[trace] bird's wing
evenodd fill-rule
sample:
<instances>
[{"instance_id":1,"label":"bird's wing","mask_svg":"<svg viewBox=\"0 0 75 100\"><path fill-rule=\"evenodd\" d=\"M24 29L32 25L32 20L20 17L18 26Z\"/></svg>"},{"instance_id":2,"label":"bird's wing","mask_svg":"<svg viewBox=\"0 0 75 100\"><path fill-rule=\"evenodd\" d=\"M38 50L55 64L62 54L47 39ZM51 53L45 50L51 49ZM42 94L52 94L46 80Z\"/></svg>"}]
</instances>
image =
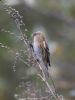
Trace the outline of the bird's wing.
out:
<instances>
[{"instance_id":1,"label":"bird's wing","mask_svg":"<svg viewBox=\"0 0 75 100\"><path fill-rule=\"evenodd\" d=\"M47 41L43 41L41 45L42 51L42 57L44 61L48 64L49 64L50 67L50 54L48 46L46 42Z\"/></svg>"},{"instance_id":2,"label":"bird's wing","mask_svg":"<svg viewBox=\"0 0 75 100\"><path fill-rule=\"evenodd\" d=\"M47 45L46 41L43 41L43 46L46 51L48 54L49 56L50 54L48 44Z\"/></svg>"}]
</instances>

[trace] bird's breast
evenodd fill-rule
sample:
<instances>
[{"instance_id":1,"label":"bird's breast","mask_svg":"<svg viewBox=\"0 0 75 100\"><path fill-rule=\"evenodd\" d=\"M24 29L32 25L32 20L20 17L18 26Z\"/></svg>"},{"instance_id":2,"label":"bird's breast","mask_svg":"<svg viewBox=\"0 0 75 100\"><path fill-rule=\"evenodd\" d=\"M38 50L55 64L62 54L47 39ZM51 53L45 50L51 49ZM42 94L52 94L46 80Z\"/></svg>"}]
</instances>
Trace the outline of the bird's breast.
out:
<instances>
[{"instance_id":1,"label":"bird's breast","mask_svg":"<svg viewBox=\"0 0 75 100\"><path fill-rule=\"evenodd\" d=\"M34 51L36 55L40 54L41 52L41 50L40 45L38 41L34 41L33 44Z\"/></svg>"}]
</instances>

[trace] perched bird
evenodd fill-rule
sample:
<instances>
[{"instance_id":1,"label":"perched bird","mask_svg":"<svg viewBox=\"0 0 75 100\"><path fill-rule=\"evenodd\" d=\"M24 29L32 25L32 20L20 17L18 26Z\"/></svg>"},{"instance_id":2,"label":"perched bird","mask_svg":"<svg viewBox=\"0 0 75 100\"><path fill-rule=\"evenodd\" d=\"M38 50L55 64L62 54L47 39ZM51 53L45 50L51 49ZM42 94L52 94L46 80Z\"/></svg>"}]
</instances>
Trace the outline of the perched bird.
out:
<instances>
[{"instance_id":1,"label":"perched bird","mask_svg":"<svg viewBox=\"0 0 75 100\"><path fill-rule=\"evenodd\" d=\"M36 32L32 34L33 38L33 48L36 58L39 63L41 63L41 60L43 62L47 70L48 70L48 66L50 66L50 54L48 46L45 38L42 32Z\"/></svg>"}]
</instances>

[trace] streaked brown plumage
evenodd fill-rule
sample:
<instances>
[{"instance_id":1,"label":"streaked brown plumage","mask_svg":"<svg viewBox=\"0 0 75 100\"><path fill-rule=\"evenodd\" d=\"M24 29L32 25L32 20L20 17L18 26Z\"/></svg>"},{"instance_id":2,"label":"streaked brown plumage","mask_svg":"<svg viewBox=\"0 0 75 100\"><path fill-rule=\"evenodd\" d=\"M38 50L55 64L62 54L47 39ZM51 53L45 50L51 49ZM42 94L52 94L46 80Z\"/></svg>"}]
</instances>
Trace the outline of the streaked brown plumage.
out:
<instances>
[{"instance_id":1,"label":"streaked brown plumage","mask_svg":"<svg viewBox=\"0 0 75 100\"><path fill-rule=\"evenodd\" d=\"M48 66L50 66L50 54L48 46L44 36L42 32L35 32L33 35L33 48L38 60L39 60L39 53L41 53L42 57L42 59L47 69L48 69Z\"/></svg>"}]
</instances>

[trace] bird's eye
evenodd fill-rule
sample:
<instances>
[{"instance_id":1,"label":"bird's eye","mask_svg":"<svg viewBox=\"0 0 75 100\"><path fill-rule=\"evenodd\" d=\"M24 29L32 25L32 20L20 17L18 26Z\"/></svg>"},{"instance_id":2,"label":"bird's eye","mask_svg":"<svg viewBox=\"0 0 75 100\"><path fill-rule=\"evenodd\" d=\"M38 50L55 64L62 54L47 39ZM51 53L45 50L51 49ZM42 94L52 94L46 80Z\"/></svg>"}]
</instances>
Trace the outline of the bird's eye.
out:
<instances>
[{"instance_id":1,"label":"bird's eye","mask_svg":"<svg viewBox=\"0 0 75 100\"><path fill-rule=\"evenodd\" d=\"M37 34L34 33L32 33L32 37L33 37Z\"/></svg>"}]
</instances>

